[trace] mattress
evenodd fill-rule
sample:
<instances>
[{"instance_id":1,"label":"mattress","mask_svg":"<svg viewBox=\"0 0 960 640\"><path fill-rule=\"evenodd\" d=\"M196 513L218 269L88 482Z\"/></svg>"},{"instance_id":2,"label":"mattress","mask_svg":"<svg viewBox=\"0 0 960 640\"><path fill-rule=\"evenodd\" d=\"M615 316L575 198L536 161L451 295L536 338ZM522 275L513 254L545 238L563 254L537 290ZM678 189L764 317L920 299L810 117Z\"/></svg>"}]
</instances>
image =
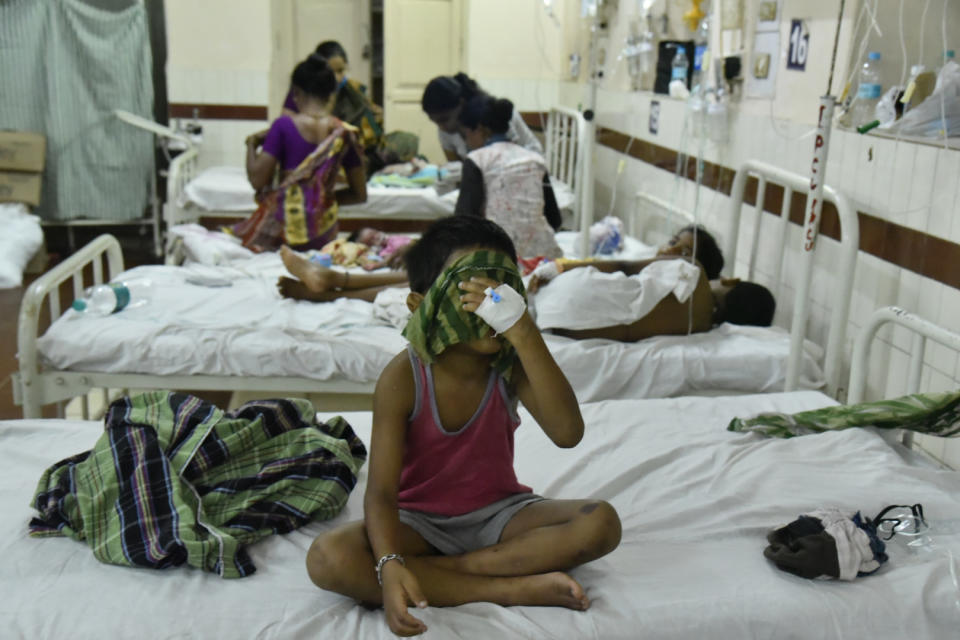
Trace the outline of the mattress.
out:
<instances>
[{"instance_id":1,"label":"mattress","mask_svg":"<svg viewBox=\"0 0 960 640\"><path fill-rule=\"evenodd\" d=\"M344 217L388 217L433 219L453 214L458 195L457 190L440 196L433 187L418 188L404 188L367 184L367 201L359 204L342 206L339 214ZM186 185L184 192L186 201L179 204L192 203L205 211L218 212L249 213L255 209L254 192L242 167L218 166L205 169ZM565 185L554 180L555 197L561 210L572 208L575 194Z\"/></svg>"},{"instance_id":2,"label":"mattress","mask_svg":"<svg viewBox=\"0 0 960 640\"><path fill-rule=\"evenodd\" d=\"M817 391L753 396L605 402L583 406L587 434L575 449L555 448L524 411L517 434L515 464L519 480L547 497L561 499L592 497L607 500L617 509L623 524L623 540L614 553L570 572L583 585L593 604L586 612L540 607L504 607L483 603L413 612L428 624L427 638L687 639L708 633L712 639L775 638L953 638L959 614L948 554L960 557L960 534L954 525L960 520L960 474L936 468L902 449L894 449L868 428L775 441L724 431L731 417L765 411L793 412L832 404ZM233 582L186 567L157 571L100 565L84 544L64 538L31 539L26 536L30 498L41 472L56 460L90 448L102 427L98 423L35 420L0 422L0 502L6 515L0 523L0 550L6 559L0 572L0 611L9 637L140 637L146 629L151 637L336 638L392 639L381 610L369 610L346 598L316 589L305 574L304 559L312 538L332 527L361 518L366 465L343 512L332 521L313 523L288 535L271 537L249 548L257 573ZM874 515L888 503L923 503L935 545L918 554L890 543L890 561L875 575L848 582L805 580L778 570L762 556L766 531L818 506L830 505ZM342 414L369 444L371 414Z\"/></svg>"},{"instance_id":3,"label":"mattress","mask_svg":"<svg viewBox=\"0 0 960 640\"><path fill-rule=\"evenodd\" d=\"M107 373L295 377L324 381L333 379L373 383L389 361L407 345L397 328L405 322L404 296L394 296L391 303L400 312L381 314L372 303L346 299L320 304L281 298L274 284L286 272L276 252L232 260L229 265L145 266L126 271L121 280L152 283L148 303L105 317L93 317L68 309L37 342L44 365L63 370ZM691 336L660 337L632 344L601 340L576 341L556 336L545 338L555 358L568 376L581 402L620 398L660 397L704 391L769 391L783 388L790 336L781 329L723 326L710 332ZM823 384L819 348L808 341L801 369L801 386L814 389ZM210 278L225 280L232 286L203 286Z\"/></svg>"}]
</instances>

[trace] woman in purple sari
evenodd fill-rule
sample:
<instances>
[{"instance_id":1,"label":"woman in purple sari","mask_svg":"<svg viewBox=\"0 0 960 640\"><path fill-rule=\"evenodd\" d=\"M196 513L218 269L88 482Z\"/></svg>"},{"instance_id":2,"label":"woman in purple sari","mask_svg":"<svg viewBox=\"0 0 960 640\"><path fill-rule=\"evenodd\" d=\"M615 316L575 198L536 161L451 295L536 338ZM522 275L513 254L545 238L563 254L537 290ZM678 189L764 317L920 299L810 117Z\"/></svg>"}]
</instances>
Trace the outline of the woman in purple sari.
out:
<instances>
[{"instance_id":1,"label":"woman in purple sari","mask_svg":"<svg viewBox=\"0 0 960 640\"><path fill-rule=\"evenodd\" d=\"M293 96L299 110L298 114L282 116L274 121L268 131L247 138L246 170L251 184L258 193L259 208L250 218L229 228L229 232L241 238L245 246L255 251L275 250L285 243L296 249L319 248L337 236L338 206L366 201L366 177L355 128L330 115L329 106L337 84L334 73L322 58L312 56L296 66L292 76ZM342 167L346 175L347 188L337 189L337 179ZM280 174L278 184L272 187L276 174Z\"/></svg>"}]
</instances>

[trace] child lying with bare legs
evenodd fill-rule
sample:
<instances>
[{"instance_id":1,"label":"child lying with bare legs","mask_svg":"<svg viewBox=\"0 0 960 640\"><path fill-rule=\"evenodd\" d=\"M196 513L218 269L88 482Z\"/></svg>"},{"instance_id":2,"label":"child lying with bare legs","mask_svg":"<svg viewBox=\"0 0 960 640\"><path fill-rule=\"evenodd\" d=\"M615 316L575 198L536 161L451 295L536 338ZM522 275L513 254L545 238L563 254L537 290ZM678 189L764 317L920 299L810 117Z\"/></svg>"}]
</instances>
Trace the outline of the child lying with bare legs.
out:
<instances>
[{"instance_id":1,"label":"child lying with bare legs","mask_svg":"<svg viewBox=\"0 0 960 640\"><path fill-rule=\"evenodd\" d=\"M372 302L383 289L396 286L407 286L408 275L403 271L358 274L329 268L312 262L286 246L282 246L280 252L283 263L294 278L281 276L278 281L278 289L283 297L320 302L326 302L341 298L353 298Z\"/></svg>"},{"instance_id":2,"label":"child lying with bare legs","mask_svg":"<svg viewBox=\"0 0 960 640\"><path fill-rule=\"evenodd\" d=\"M369 475L364 501L365 518L317 537L307 554L307 569L312 580L320 587L366 603L382 604L391 630L401 636L426 632L424 623L408 612L408 607L450 606L483 601L505 605L559 606L584 611L591 604L583 587L565 571L610 553L620 543L621 525L615 509L603 500L546 500L518 482L513 466L513 434L518 425L517 401L521 401L556 446L573 447L583 438L584 426L575 395L526 310L513 244L503 230L488 220L463 215L436 221L406 255L411 288L407 304L414 313L403 333L412 346L395 357L382 373L375 389Z\"/></svg>"}]
</instances>

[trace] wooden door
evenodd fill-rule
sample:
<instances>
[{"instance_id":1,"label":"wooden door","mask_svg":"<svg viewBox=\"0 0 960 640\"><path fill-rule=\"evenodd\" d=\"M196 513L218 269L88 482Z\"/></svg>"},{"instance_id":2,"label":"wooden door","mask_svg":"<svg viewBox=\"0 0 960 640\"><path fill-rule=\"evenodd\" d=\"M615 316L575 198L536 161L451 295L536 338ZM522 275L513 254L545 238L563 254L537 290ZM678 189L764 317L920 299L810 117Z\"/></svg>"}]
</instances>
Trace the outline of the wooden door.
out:
<instances>
[{"instance_id":1,"label":"wooden door","mask_svg":"<svg viewBox=\"0 0 960 640\"><path fill-rule=\"evenodd\" d=\"M420 152L432 162L443 163L445 159L439 144L437 128L422 111L420 104L424 87L430 79L439 75L452 75L459 71L461 66L463 34L462 17L462 0L384 0L384 102L386 131L403 130L420 135Z\"/></svg>"}]
</instances>

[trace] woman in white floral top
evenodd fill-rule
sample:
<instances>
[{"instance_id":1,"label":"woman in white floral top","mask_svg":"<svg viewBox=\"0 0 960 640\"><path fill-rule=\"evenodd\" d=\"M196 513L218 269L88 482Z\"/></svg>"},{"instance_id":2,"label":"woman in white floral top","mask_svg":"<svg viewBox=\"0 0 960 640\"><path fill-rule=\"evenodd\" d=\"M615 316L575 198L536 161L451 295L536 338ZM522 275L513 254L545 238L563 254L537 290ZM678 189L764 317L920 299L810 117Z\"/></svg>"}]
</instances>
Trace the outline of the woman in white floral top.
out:
<instances>
[{"instance_id":1,"label":"woman in white floral top","mask_svg":"<svg viewBox=\"0 0 960 640\"><path fill-rule=\"evenodd\" d=\"M556 258L562 255L553 231L560 226L560 216L542 155L508 140L506 134L513 111L513 104L508 100L479 95L466 102L459 114L461 133L470 150L463 163L460 193L455 211L455 215L473 215L490 219L502 227L512 239L521 258Z\"/></svg>"}]
</instances>

